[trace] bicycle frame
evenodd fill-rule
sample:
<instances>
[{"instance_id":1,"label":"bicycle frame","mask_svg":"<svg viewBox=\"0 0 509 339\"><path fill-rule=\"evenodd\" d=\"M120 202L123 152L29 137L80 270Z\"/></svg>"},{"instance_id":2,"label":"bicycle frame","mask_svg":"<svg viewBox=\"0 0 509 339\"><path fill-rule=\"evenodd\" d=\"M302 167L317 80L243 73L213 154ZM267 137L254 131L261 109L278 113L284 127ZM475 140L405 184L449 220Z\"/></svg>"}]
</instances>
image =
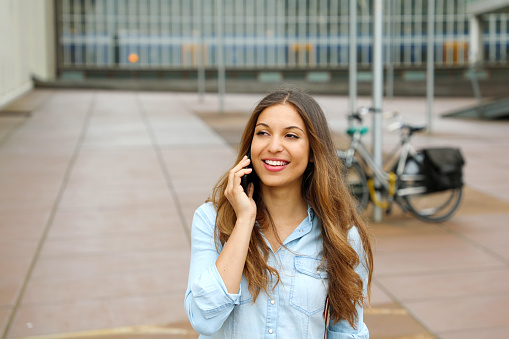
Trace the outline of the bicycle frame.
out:
<instances>
[{"instance_id":1,"label":"bicycle frame","mask_svg":"<svg viewBox=\"0 0 509 339\"><path fill-rule=\"evenodd\" d=\"M350 147L346 152L345 162L348 167L354 160L356 152L360 157L373 172L373 176L378 183L382 185L385 190L388 191L390 186L389 179L389 174L383 168L383 167L376 164L371 154L364 145L361 140L361 133L358 131L353 134ZM409 156L414 156L417 154L409 142L409 135L402 135L400 153L395 174L400 181L417 181L425 179L423 175L415 174L403 174L403 172ZM416 194L421 194L426 192L426 186L419 186L415 187L404 188L396 190L395 195L402 196Z\"/></svg>"}]
</instances>

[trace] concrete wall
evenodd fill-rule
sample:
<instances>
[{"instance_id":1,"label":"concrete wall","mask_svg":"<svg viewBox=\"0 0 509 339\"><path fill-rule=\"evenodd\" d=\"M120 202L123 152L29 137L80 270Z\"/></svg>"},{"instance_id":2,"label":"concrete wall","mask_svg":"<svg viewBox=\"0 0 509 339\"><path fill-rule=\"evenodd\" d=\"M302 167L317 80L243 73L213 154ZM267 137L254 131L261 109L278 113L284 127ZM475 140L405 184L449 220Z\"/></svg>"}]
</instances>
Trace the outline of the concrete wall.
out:
<instances>
[{"instance_id":1,"label":"concrete wall","mask_svg":"<svg viewBox=\"0 0 509 339\"><path fill-rule=\"evenodd\" d=\"M0 0L0 108L14 99L28 91L33 87L32 76L45 80L52 80L55 76L55 61L54 4L53 0Z\"/></svg>"}]
</instances>

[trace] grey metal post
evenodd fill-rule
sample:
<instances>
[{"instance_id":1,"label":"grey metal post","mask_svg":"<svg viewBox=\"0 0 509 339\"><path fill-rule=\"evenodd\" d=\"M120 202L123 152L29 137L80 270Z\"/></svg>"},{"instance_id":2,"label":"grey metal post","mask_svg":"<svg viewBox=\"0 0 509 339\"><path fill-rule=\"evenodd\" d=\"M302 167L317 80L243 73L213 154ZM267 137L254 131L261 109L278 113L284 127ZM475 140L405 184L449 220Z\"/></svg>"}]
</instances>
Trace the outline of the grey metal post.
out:
<instances>
[{"instance_id":1,"label":"grey metal post","mask_svg":"<svg viewBox=\"0 0 509 339\"><path fill-rule=\"evenodd\" d=\"M225 76L224 53L224 41L223 24L224 20L223 0L216 0L216 4L217 38L217 57L218 79L218 89L219 111L220 113L224 113L224 106L225 84Z\"/></svg>"},{"instance_id":2,"label":"grey metal post","mask_svg":"<svg viewBox=\"0 0 509 339\"><path fill-rule=\"evenodd\" d=\"M435 14L435 0L428 0L428 21L427 26L428 30L427 43L427 107L427 130L428 134L433 133L434 129L434 121L433 117L434 111L433 107L434 103L434 36Z\"/></svg>"},{"instance_id":3,"label":"grey metal post","mask_svg":"<svg viewBox=\"0 0 509 339\"><path fill-rule=\"evenodd\" d=\"M350 8L349 12L350 16L350 24L349 31L350 29L349 54L349 95L350 113L356 112L357 106L356 100L357 98L357 36L357 32L356 28L357 24L357 0L350 0ZM349 125L353 122L349 121Z\"/></svg>"},{"instance_id":4,"label":"grey metal post","mask_svg":"<svg viewBox=\"0 0 509 339\"><path fill-rule=\"evenodd\" d=\"M374 0L374 7L373 58L373 107L377 110L373 115L373 138L372 142L373 146L373 154L375 163L381 167L382 163L382 115L378 110L382 110L383 84L383 67L382 48L383 26L383 0ZM373 218L376 223L382 220L382 210L378 207L375 206L373 210ZM377 186L377 182L375 180L375 186Z\"/></svg>"}]
</instances>

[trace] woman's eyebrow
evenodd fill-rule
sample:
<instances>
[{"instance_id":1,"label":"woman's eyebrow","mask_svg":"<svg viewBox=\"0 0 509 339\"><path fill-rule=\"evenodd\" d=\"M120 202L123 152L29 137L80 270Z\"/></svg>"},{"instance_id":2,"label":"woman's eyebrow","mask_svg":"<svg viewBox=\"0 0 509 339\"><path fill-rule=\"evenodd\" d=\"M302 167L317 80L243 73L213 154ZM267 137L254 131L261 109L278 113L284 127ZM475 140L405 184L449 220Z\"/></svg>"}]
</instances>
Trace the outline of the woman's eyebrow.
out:
<instances>
[{"instance_id":1,"label":"woman's eyebrow","mask_svg":"<svg viewBox=\"0 0 509 339\"><path fill-rule=\"evenodd\" d=\"M302 131L303 133L304 131L301 127L293 125L291 126L286 127L283 129L287 130L294 129L298 129ZM264 123L259 123L254 127L257 127L261 125L266 127L269 128L270 126Z\"/></svg>"}]
</instances>

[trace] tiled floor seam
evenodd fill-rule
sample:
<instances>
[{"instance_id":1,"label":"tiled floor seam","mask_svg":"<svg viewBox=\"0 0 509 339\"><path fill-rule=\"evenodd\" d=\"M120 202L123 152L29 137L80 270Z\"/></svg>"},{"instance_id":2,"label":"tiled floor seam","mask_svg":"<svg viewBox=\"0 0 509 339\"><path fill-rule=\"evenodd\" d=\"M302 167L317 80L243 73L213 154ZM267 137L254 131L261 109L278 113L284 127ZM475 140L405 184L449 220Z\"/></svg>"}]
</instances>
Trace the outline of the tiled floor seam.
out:
<instances>
[{"instance_id":1,"label":"tiled floor seam","mask_svg":"<svg viewBox=\"0 0 509 339\"><path fill-rule=\"evenodd\" d=\"M191 238L190 229L186 227L187 221L182 208L179 197L174 186L170 175L167 167L164 161L164 157L159 143L149 118L146 112L138 92L136 92L135 99L137 105L140 111L142 117L154 150L162 172L167 184L168 189L170 193L175 204L176 209L178 213L181 224L182 229L187 239L189 246L191 245Z\"/></svg>"},{"instance_id":2,"label":"tiled floor seam","mask_svg":"<svg viewBox=\"0 0 509 339\"><path fill-rule=\"evenodd\" d=\"M25 292L27 284L30 279L49 231L60 203L74 165L78 157L92 116L95 103L96 95L94 90L87 112L79 137L72 155L65 172L54 204L51 210L50 215L44 229L35 251L29 267L22 284L21 288L17 294L12 310L12 311L7 320L4 331L2 334L2 338L6 338Z\"/></svg>"},{"instance_id":3,"label":"tiled floor seam","mask_svg":"<svg viewBox=\"0 0 509 339\"><path fill-rule=\"evenodd\" d=\"M457 231L449 229L446 231L453 235L468 243L478 249L481 250L486 253L505 264L505 265L509 266L509 260L500 255L494 251L470 238Z\"/></svg>"},{"instance_id":4,"label":"tiled floor seam","mask_svg":"<svg viewBox=\"0 0 509 339\"><path fill-rule=\"evenodd\" d=\"M400 300L393 294L387 289L386 290L385 286L374 277L373 278L373 283L388 296L395 303L400 307L406 311L409 316L413 318L414 322L415 321L422 326L422 328L430 334L434 336L436 336L435 335L432 330L415 315L411 310L404 306L404 303Z\"/></svg>"}]
</instances>

